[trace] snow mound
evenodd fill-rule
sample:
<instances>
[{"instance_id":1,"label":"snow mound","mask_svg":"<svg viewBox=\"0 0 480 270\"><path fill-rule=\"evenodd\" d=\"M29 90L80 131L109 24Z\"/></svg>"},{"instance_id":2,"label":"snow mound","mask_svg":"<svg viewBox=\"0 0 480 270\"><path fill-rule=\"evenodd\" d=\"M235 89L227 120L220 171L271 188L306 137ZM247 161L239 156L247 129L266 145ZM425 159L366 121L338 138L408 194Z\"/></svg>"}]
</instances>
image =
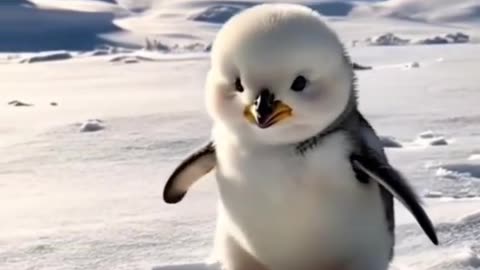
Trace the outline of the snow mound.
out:
<instances>
[{"instance_id":1,"label":"snow mound","mask_svg":"<svg viewBox=\"0 0 480 270\"><path fill-rule=\"evenodd\" d=\"M458 222L461 223L469 223L480 222L480 211L476 211L462 217Z\"/></svg>"},{"instance_id":2,"label":"snow mound","mask_svg":"<svg viewBox=\"0 0 480 270\"><path fill-rule=\"evenodd\" d=\"M9 105L13 106L18 107L33 106L33 104L26 103L18 100L13 100L9 102L8 101L8 105Z\"/></svg>"},{"instance_id":3,"label":"snow mound","mask_svg":"<svg viewBox=\"0 0 480 270\"><path fill-rule=\"evenodd\" d=\"M452 172L456 174L461 175L468 176L480 179L480 164L468 163L452 163L450 164L446 164L441 166L441 169L442 168L448 172Z\"/></svg>"},{"instance_id":4,"label":"snow mound","mask_svg":"<svg viewBox=\"0 0 480 270\"><path fill-rule=\"evenodd\" d=\"M439 198L444 197L444 194L442 192L438 191L427 191L426 193L425 191L424 197L429 198Z\"/></svg>"},{"instance_id":5,"label":"snow mound","mask_svg":"<svg viewBox=\"0 0 480 270\"><path fill-rule=\"evenodd\" d=\"M245 9L261 3L261 1L257 2L241 1L228 1L223 3L220 0L220 4L206 7L205 9L189 17L190 20L209 23L222 24L236 14L244 10ZM340 17L349 15L354 9L356 7L356 3L341 1L324 1L326 2L303 3L305 5L325 16Z\"/></svg>"},{"instance_id":6,"label":"snow mound","mask_svg":"<svg viewBox=\"0 0 480 270\"><path fill-rule=\"evenodd\" d=\"M80 132L93 132L102 130L106 127L103 125L103 121L102 121L98 119L89 119L81 125L80 130Z\"/></svg>"},{"instance_id":7,"label":"snow mound","mask_svg":"<svg viewBox=\"0 0 480 270\"><path fill-rule=\"evenodd\" d=\"M411 69L418 68L420 67L420 63L415 61L414 62L408 63L407 62L404 66L404 69Z\"/></svg>"},{"instance_id":8,"label":"snow mound","mask_svg":"<svg viewBox=\"0 0 480 270\"><path fill-rule=\"evenodd\" d=\"M247 6L237 5L216 5L207 8L199 13L194 15L190 17L191 20L196 21L212 23L223 24L233 16L248 7Z\"/></svg>"},{"instance_id":9,"label":"snow mound","mask_svg":"<svg viewBox=\"0 0 480 270\"><path fill-rule=\"evenodd\" d=\"M154 55L148 56L150 55L143 54L140 52L136 52L134 53L124 54L112 57L109 61L113 63L119 63L130 64L142 62L146 62L159 61L159 59L155 58Z\"/></svg>"},{"instance_id":10,"label":"snow mound","mask_svg":"<svg viewBox=\"0 0 480 270\"><path fill-rule=\"evenodd\" d=\"M74 56L70 53L65 51L60 51L58 52L47 52L36 54L32 56L27 57L20 60L19 63L34 63L50 61L54 61L70 59Z\"/></svg>"},{"instance_id":11,"label":"snow mound","mask_svg":"<svg viewBox=\"0 0 480 270\"><path fill-rule=\"evenodd\" d=\"M459 23L476 22L480 22L480 3L475 0L456 1L426 0L419 1L417 0L388 0L386 1L380 1L371 5L365 5L354 12L357 16L378 16L411 21L437 23L439 22L448 23L454 22Z\"/></svg>"},{"instance_id":12,"label":"snow mound","mask_svg":"<svg viewBox=\"0 0 480 270\"><path fill-rule=\"evenodd\" d=\"M369 46L395 46L418 45L425 45L448 44L460 44L469 43L471 39L469 35L462 32L450 33L443 35L437 35L432 37L428 37L411 40L411 39L401 37L393 33L387 33L372 37L368 37L362 43ZM356 44L360 42L356 42Z\"/></svg>"},{"instance_id":13,"label":"snow mound","mask_svg":"<svg viewBox=\"0 0 480 270\"><path fill-rule=\"evenodd\" d=\"M383 147L388 148L402 148L402 144L395 139L394 137L390 136L380 136L380 140L382 143Z\"/></svg>"},{"instance_id":14,"label":"snow mound","mask_svg":"<svg viewBox=\"0 0 480 270\"><path fill-rule=\"evenodd\" d=\"M97 44L110 43L100 36L107 33L119 32L123 31L112 22L120 10L118 6L97 1L80 0L74 1L43 0L21 1L2 1L0 11L0 34L2 41L0 45L0 51L13 52L31 52L61 50L83 51L93 49Z\"/></svg>"},{"instance_id":15,"label":"snow mound","mask_svg":"<svg viewBox=\"0 0 480 270\"><path fill-rule=\"evenodd\" d=\"M372 68L371 66L367 66L359 64L355 62L353 62L352 65L353 69L356 70L371 70Z\"/></svg>"},{"instance_id":16,"label":"snow mound","mask_svg":"<svg viewBox=\"0 0 480 270\"><path fill-rule=\"evenodd\" d=\"M433 183L435 186L435 190L442 193L443 197L462 198L471 198L480 196L480 164L470 163L448 163L441 165L435 166L436 169L434 173L435 177Z\"/></svg>"},{"instance_id":17,"label":"snow mound","mask_svg":"<svg viewBox=\"0 0 480 270\"><path fill-rule=\"evenodd\" d=\"M446 269L473 269L477 269L480 265L480 256L471 249L467 249L469 250L460 251L447 257L444 261L428 268L429 270Z\"/></svg>"},{"instance_id":18,"label":"snow mound","mask_svg":"<svg viewBox=\"0 0 480 270\"><path fill-rule=\"evenodd\" d=\"M410 40L408 39L401 38L398 36L392 33L388 33L373 37L368 37L365 41L366 44L372 46L396 46L405 45L409 44Z\"/></svg>"},{"instance_id":19,"label":"snow mound","mask_svg":"<svg viewBox=\"0 0 480 270\"><path fill-rule=\"evenodd\" d=\"M356 5L356 4L352 2L340 1L326 1L324 2L319 2L308 5L311 8L316 11L325 16L340 17L347 16L355 9Z\"/></svg>"},{"instance_id":20,"label":"snow mound","mask_svg":"<svg viewBox=\"0 0 480 270\"><path fill-rule=\"evenodd\" d=\"M179 264L175 265L157 266L152 268L152 270L222 270L221 266L217 263L216 264L204 263L192 263L190 264Z\"/></svg>"},{"instance_id":21,"label":"snow mound","mask_svg":"<svg viewBox=\"0 0 480 270\"><path fill-rule=\"evenodd\" d=\"M480 160L480 154L473 154L469 156L468 159L469 160Z\"/></svg>"},{"instance_id":22,"label":"snow mound","mask_svg":"<svg viewBox=\"0 0 480 270\"><path fill-rule=\"evenodd\" d=\"M469 43L470 41L470 36L466 34L461 32L456 32L458 33L452 33L446 34L442 36L436 36L428 38L416 40L417 41L412 41L412 44L422 44L426 45L443 44L454 44Z\"/></svg>"},{"instance_id":23,"label":"snow mound","mask_svg":"<svg viewBox=\"0 0 480 270\"><path fill-rule=\"evenodd\" d=\"M441 134L437 134L432 131L426 131L417 135L417 139L414 142L414 143L425 146L444 146L449 144L449 143Z\"/></svg>"},{"instance_id":24,"label":"snow mound","mask_svg":"<svg viewBox=\"0 0 480 270\"><path fill-rule=\"evenodd\" d=\"M433 131L429 130L427 131L422 132L416 137L420 138L425 139L431 139L437 136Z\"/></svg>"},{"instance_id":25,"label":"snow mound","mask_svg":"<svg viewBox=\"0 0 480 270\"><path fill-rule=\"evenodd\" d=\"M211 43L206 44L201 42L197 42L187 43L182 45L176 44L171 45L160 41L156 39L145 38L145 44L143 48L144 51L166 53L170 52L174 53L189 52L207 52L211 50Z\"/></svg>"}]
</instances>

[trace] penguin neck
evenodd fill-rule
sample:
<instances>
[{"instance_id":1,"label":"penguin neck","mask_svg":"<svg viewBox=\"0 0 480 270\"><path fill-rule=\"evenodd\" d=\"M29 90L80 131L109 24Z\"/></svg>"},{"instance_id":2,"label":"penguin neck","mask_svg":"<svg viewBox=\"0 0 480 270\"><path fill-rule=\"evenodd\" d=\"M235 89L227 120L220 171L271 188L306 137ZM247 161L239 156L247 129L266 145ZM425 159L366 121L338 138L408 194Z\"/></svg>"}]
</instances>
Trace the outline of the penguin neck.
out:
<instances>
[{"instance_id":1,"label":"penguin neck","mask_svg":"<svg viewBox=\"0 0 480 270\"><path fill-rule=\"evenodd\" d=\"M356 92L352 84L352 91L348 102L344 110L335 120L319 133L296 144L295 150L299 154L303 155L307 152L319 146L324 138L332 134L342 130L346 131L350 130L350 127L356 123L357 116L358 114L356 96Z\"/></svg>"}]
</instances>

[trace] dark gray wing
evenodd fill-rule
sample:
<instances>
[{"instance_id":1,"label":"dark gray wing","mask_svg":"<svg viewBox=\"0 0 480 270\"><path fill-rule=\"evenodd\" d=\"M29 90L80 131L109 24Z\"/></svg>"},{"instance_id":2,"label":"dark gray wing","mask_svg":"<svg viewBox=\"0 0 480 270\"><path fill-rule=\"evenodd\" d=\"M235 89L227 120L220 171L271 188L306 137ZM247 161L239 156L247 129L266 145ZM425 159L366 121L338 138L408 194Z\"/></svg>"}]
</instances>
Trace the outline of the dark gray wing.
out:
<instances>
[{"instance_id":1,"label":"dark gray wing","mask_svg":"<svg viewBox=\"0 0 480 270\"><path fill-rule=\"evenodd\" d=\"M199 149L186 157L176 168L168 179L164 188L163 195L164 201L168 203L177 203L182 200L188 190L195 182L208 173L216 166L216 156L214 143L211 141Z\"/></svg>"},{"instance_id":2,"label":"dark gray wing","mask_svg":"<svg viewBox=\"0 0 480 270\"><path fill-rule=\"evenodd\" d=\"M360 135L358 139L358 148L357 152L352 154L351 159L352 166L357 176L364 180L368 178L374 180L384 189L400 201L413 215L426 234L435 245L439 245L436 232L431 221L420 204L420 200L415 192L409 185L405 178L394 168L389 164L378 137L375 133L373 129L365 119L360 114ZM386 208L389 225L393 227L393 212L393 203L388 210ZM382 196L385 201L385 192L382 190Z\"/></svg>"}]
</instances>

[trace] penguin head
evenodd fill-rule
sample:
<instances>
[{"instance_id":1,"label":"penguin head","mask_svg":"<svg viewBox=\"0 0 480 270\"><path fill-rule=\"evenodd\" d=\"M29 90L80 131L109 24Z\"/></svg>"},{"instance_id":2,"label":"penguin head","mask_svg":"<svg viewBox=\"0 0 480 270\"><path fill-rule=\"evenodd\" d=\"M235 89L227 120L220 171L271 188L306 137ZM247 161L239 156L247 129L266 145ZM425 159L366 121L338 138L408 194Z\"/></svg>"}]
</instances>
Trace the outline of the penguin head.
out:
<instances>
[{"instance_id":1,"label":"penguin head","mask_svg":"<svg viewBox=\"0 0 480 270\"><path fill-rule=\"evenodd\" d=\"M240 139L266 144L282 144L302 141L319 133L332 123L346 110L353 92L354 77L351 64L338 37L323 21L319 14L307 7L294 4L263 4L248 9L234 16L220 29L212 46L211 57L211 67L207 75L206 88L207 111L216 125L220 125Z\"/></svg>"}]
</instances>

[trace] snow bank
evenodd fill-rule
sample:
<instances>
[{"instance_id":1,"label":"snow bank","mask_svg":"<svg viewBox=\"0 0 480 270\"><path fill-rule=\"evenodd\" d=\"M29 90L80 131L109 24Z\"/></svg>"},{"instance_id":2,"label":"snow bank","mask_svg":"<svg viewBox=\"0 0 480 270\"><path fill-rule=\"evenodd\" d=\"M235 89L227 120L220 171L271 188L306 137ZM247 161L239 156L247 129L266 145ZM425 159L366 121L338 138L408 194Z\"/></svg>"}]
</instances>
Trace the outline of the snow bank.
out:
<instances>
[{"instance_id":1,"label":"snow bank","mask_svg":"<svg viewBox=\"0 0 480 270\"><path fill-rule=\"evenodd\" d=\"M65 51L60 51L58 52L45 52L33 55L28 57L23 58L18 62L21 63L36 63L40 62L53 61L64 60L69 59L73 57L73 54Z\"/></svg>"},{"instance_id":2,"label":"snow bank","mask_svg":"<svg viewBox=\"0 0 480 270\"><path fill-rule=\"evenodd\" d=\"M73 6L73 1L48 1L42 0L35 4L30 1L9 1L0 3L0 34L1 38L0 47L0 51L15 52L23 51L24 52L63 50L67 50L80 51L93 49L96 45L109 42L102 39L100 35L122 30L113 23L113 21L116 15L113 10L103 8L96 12L92 10L88 12L75 10L62 9L59 5L65 6L67 8ZM92 3L95 1L82 1L86 3Z\"/></svg>"},{"instance_id":3,"label":"snow bank","mask_svg":"<svg viewBox=\"0 0 480 270\"><path fill-rule=\"evenodd\" d=\"M435 186L435 189L433 196L429 196L428 192L424 195L427 197L434 197L436 193L435 192L441 192L442 197L461 198L465 198L480 197L480 164L471 162L460 162L456 163L447 163L431 167L435 169L434 174L435 177L433 182Z\"/></svg>"},{"instance_id":4,"label":"snow bank","mask_svg":"<svg viewBox=\"0 0 480 270\"><path fill-rule=\"evenodd\" d=\"M469 156L468 160L480 160L480 154L473 154Z\"/></svg>"},{"instance_id":5,"label":"snow bank","mask_svg":"<svg viewBox=\"0 0 480 270\"><path fill-rule=\"evenodd\" d=\"M426 131L419 134L414 142L416 144L422 145L425 146L442 146L447 145L450 143L440 134L435 133L432 131Z\"/></svg>"},{"instance_id":6,"label":"snow bank","mask_svg":"<svg viewBox=\"0 0 480 270\"><path fill-rule=\"evenodd\" d=\"M442 36L436 36L428 38L416 40L411 42L413 44L431 45L438 44L454 44L469 43L470 41L470 36L466 34L461 32L456 32L458 33L452 33L446 34Z\"/></svg>"},{"instance_id":7,"label":"snow bank","mask_svg":"<svg viewBox=\"0 0 480 270\"><path fill-rule=\"evenodd\" d=\"M455 23L480 22L480 2L475 0L453 1L427 0L417 1L419 0L388 0L386 1L381 1L368 5L363 5L360 9L354 10L354 14L362 16L375 16L391 18L404 20L436 23L440 22L445 23L457 22Z\"/></svg>"},{"instance_id":8,"label":"snow bank","mask_svg":"<svg viewBox=\"0 0 480 270\"><path fill-rule=\"evenodd\" d=\"M103 125L103 121L102 121L98 119L89 119L81 125L80 130L80 132L93 132L101 130L102 130L106 127Z\"/></svg>"},{"instance_id":9,"label":"snow bank","mask_svg":"<svg viewBox=\"0 0 480 270\"><path fill-rule=\"evenodd\" d=\"M193 263L189 264L181 264L175 265L157 266L152 268L152 270L221 270L221 268L219 264L199 263Z\"/></svg>"},{"instance_id":10,"label":"snow bank","mask_svg":"<svg viewBox=\"0 0 480 270\"><path fill-rule=\"evenodd\" d=\"M465 175L473 177L478 178L480 179L480 164L472 163L453 163L449 164L446 164L441 166L444 170L456 173L461 175Z\"/></svg>"},{"instance_id":11,"label":"snow bank","mask_svg":"<svg viewBox=\"0 0 480 270\"><path fill-rule=\"evenodd\" d=\"M147 51L167 53L168 52L176 53L189 52L207 52L211 50L211 43L193 42L180 45L181 44L168 44L154 38L148 38L148 36L145 40L145 44L143 50Z\"/></svg>"},{"instance_id":12,"label":"snow bank","mask_svg":"<svg viewBox=\"0 0 480 270\"><path fill-rule=\"evenodd\" d=\"M474 251L469 248L468 249L461 251L455 253L445 257L441 262L432 266L428 268L428 270L449 269L477 269L477 267L480 267L480 258L478 254Z\"/></svg>"},{"instance_id":13,"label":"snow bank","mask_svg":"<svg viewBox=\"0 0 480 270\"><path fill-rule=\"evenodd\" d=\"M440 198L444 196L442 192L438 191L427 191L426 193L425 191L424 197L429 198Z\"/></svg>"},{"instance_id":14,"label":"snow bank","mask_svg":"<svg viewBox=\"0 0 480 270\"><path fill-rule=\"evenodd\" d=\"M248 7L244 5L216 5L207 8L204 10L190 17L191 20L196 21L223 24L234 15L239 12Z\"/></svg>"},{"instance_id":15,"label":"snow bank","mask_svg":"<svg viewBox=\"0 0 480 270\"><path fill-rule=\"evenodd\" d=\"M353 62L352 65L353 69L356 70L369 70L373 68L371 66L367 66L361 65L357 63Z\"/></svg>"},{"instance_id":16,"label":"snow bank","mask_svg":"<svg viewBox=\"0 0 480 270\"><path fill-rule=\"evenodd\" d=\"M366 44L372 46L394 46L405 45L409 44L410 40L402 38L392 33L388 33L373 37L368 37L365 41Z\"/></svg>"},{"instance_id":17,"label":"snow bank","mask_svg":"<svg viewBox=\"0 0 480 270\"><path fill-rule=\"evenodd\" d=\"M413 40L406 38L401 37L393 33L387 33L372 37L367 37L362 43L369 46L394 46L417 45L424 45L447 44L461 44L470 42L470 35L461 32L449 33L444 35L440 35ZM359 44L358 40L355 44Z\"/></svg>"},{"instance_id":18,"label":"snow bank","mask_svg":"<svg viewBox=\"0 0 480 270\"><path fill-rule=\"evenodd\" d=\"M33 104L26 103L18 100L13 100L9 102L8 101L8 105L9 105L17 107L29 106L33 106Z\"/></svg>"},{"instance_id":19,"label":"snow bank","mask_svg":"<svg viewBox=\"0 0 480 270\"><path fill-rule=\"evenodd\" d=\"M223 24L234 15L249 7L262 3L263 1L254 2L246 1L226 1L226 3L209 6L189 17L189 19L195 21L219 24ZM330 16L341 17L349 15L356 6L356 3L341 1L328 1L323 2L316 2L310 3L306 2L302 3L325 16Z\"/></svg>"}]
</instances>

